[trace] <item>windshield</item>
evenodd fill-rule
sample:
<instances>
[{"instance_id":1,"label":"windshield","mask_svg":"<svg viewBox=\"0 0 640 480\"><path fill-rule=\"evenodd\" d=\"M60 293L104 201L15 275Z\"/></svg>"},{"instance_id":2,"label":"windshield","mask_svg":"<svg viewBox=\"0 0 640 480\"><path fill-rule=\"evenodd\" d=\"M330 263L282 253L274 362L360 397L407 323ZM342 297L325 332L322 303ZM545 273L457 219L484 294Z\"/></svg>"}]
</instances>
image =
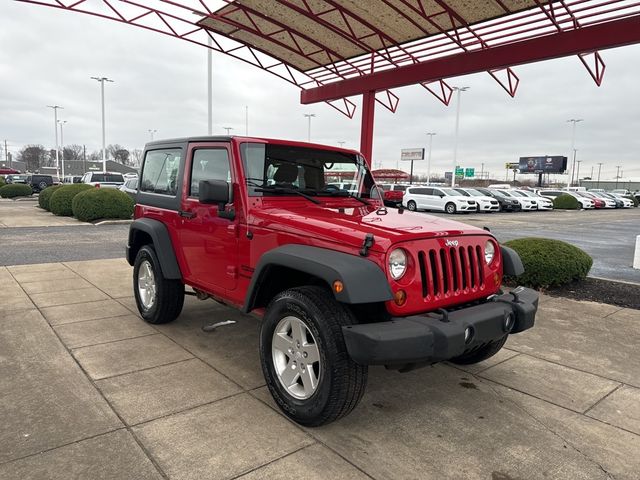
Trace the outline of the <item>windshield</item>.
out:
<instances>
[{"instance_id":1,"label":"windshield","mask_svg":"<svg viewBox=\"0 0 640 480\"><path fill-rule=\"evenodd\" d=\"M488 196L479 191L472 189L467 189L469 190L465 190L472 196L479 197L485 197Z\"/></svg>"},{"instance_id":2,"label":"windshield","mask_svg":"<svg viewBox=\"0 0 640 480\"><path fill-rule=\"evenodd\" d=\"M528 195L523 192L517 191L513 191L512 193L517 196L524 197L528 197Z\"/></svg>"},{"instance_id":3,"label":"windshield","mask_svg":"<svg viewBox=\"0 0 640 480\"><path fill-rule=\"evenodd\" d=\"M294 196L297 192L315 196L354 196L362 198L380 198L379 189L375 184L363 158L359 155L342 152L284 145L256 143L244 143L240 146L249 196L289 195Z\"/></svg>"},{"instance_id":4,"label":"windshield","mask_svg":"<svg viewBox=\"0 0 640 480\"><path fill-rule=\"evenodd\" d=\"M503 196L508 197L516 197L510 192L509 192L502 190L498 190Z\"/></svg>"},{"instance_id":5,"label":"windshield","mask_svg":"<svg viewBox=\"0 0 640 480\"><path fill-rule=\"evenodd\" d=\"M464 190L457 188L456 187L455 191L463 195L468 197L472 195L468 192Z\"/></svg>"},{"instance_id":6,"label":"windshield","mask_svg":"<svg viewBox=\"0 0 640 480\"><path fill-rule=\"evenodd\" d=\"M453 189L449 188L442 188L440 189L445 195L450 196L463 196L461 193Z\"/></svg>"}]
</instances>

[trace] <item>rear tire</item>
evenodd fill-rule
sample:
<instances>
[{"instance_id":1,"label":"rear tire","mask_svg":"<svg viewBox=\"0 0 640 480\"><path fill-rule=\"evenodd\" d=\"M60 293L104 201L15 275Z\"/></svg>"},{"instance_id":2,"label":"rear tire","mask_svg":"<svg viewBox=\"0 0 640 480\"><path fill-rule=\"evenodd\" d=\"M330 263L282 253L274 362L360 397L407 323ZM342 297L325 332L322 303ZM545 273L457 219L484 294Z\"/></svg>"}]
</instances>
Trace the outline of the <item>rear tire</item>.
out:
<instances>
[{"instance_id":1,"label":"rear tire","mask_svg":"<svg viewBox=\"0 0 640 480\"><path fill-rule=\"evenodd\" d=\"M449 214L455 214L457 209L455 204L451 202L450 202L445 205L445 212Z\"/></svg>"},{"instance_id":2,"label":"rear tire","mask_svg":"<svg viewBox=\"0 0 640 480\"><path fill-rule=\"evenodd\" d=\"M491 342L483 347L468 354L464 354L458 357L451 359L450 362L462 365L467 365L481 362L491 357L500 351L504 345L509 335L504 335L501 339Z\"/></svg>"},{"instance_id":3,"label":"rear tire","mask_svg":"<svg viewBox=\"0 0 640 480\"><path fill-rule=\"evenodd\" d=\"M301 425L313 427L330 423L350 413L360 401L366 387L368 368L353 361L347 352L341 327L355 323L354 317L344 305L336 301L330 292L320 287L306 286L287 290L277 295L268 306L261 328L260 353L262 367L267 386L280 409L290 418Z\"/></svg>"},{"instance_id":4,"label":"rear tire","mask_svg":"<svg viewBox=\"0 0 640 480\"><path fill-rule=\"evenodd\" d=\"M184 286L180 280L166 279L163 274L154 247L150 245L145 245L139 250L135 260L133 274L133 286L136 303L141 316L146 322L153 324L161 324L170 322L176 319L181 312L184 302Z\"/></svg>"},{"instance_id":5,"label":"rear tire","mask_svg":"<svg viewBox=\"0 0 640 480\"><path fill-rule=\"evenodd\" d=\"M413 212L417 211L417 205L415 201L412 200L407 203L407 209Z\"/></svg>"}]
</instances>

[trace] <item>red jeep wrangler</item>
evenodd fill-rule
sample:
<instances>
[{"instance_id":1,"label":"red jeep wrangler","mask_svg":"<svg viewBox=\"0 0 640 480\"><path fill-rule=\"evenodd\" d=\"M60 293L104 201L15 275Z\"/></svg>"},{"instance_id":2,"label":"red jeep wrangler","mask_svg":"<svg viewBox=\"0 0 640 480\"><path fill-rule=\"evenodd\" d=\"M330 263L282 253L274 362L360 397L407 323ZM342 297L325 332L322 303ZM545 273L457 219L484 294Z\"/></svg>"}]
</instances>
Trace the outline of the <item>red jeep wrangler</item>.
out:
<instances>
[{"instance_id":1,"label":"red jeep wrangler","mask_svg":"<svg viewBox=\"0 0 640 480\"><path fill-rule=\"evenodd\" d=\"M146 145L134 219L129 232L127 259L132 266L135 297L141 316L153 325L175 320L182 310L186 285L192 288L199 298L208 298L262 317L259 354L266 383L277 404L290 418L304 425L317 426L336 420L353 410L365 392L368 365L382 365L403 371L445 360L465 364L479 362L498 352L510 334L532 328L539 298L535 291L520 287L507 294L500 290L503 274L518 275L524 270L517 253L499 244L488 231L429 215L387 208L363 157L356 151L291 141L232 137L204 137L152 142ZM334 185L340 182L358 186L345 190Z\"/></svg>"}]
</instances>

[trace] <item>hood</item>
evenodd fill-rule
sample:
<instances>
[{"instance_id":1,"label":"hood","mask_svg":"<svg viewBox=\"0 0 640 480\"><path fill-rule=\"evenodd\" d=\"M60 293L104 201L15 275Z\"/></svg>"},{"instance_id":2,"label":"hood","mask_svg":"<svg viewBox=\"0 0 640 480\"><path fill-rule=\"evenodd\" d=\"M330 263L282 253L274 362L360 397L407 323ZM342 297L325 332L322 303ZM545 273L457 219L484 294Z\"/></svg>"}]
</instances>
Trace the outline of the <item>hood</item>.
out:
<instances>
[{"instance_id":1,"label":"hood","mask_svg":"<svg viewBox=\"0 0 640 480\"><path fill-rule=\"evenodd\" d=\"M485 230L455 221L427 214L389 208L362 205L358 206L341 207L328 205L314 205L306 203L302 205L279 205L275 202L268 206L265 201L261 208L251 209L248 218L249 223L261 227L326 241L332 243L349 244L356 248L360 248L367 233L373 234L375 241L372 251L386 251L390 246L399 242L438 237L466 235L489 235Z\"/></svg>"}]
</instances>

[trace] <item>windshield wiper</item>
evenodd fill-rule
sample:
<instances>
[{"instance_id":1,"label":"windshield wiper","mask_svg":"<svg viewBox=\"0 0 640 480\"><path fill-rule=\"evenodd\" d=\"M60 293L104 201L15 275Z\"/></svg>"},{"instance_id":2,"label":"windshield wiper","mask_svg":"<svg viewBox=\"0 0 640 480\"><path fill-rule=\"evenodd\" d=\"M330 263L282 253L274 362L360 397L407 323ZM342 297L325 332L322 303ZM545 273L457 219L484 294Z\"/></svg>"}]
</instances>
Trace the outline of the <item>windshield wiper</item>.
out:
<instances>
[{"instance_id":1,"label":"windshield wiper","mask_svg":"<svg viewBox=\"0 0 640 480\"><path fill-rule=\"evenodd\" d=\"M327 192L330 196L342 196L355 199L365 205L369 206L372 204L371 203L356 195L351 193L351 192L344 190L335 190L337 191Z\"/></svg>"},{"instance_id":2,"label":"windshield wiper","mask_svg":"<svg viewBox=\"0 0 640 480\"><path fill-rule=\"evenodd\" d=\"M312 202L312 203L320 205L321 202L302 192L298 190L293 188L271 185L261 185L251 181L247 180L247 185L254 187L254 191L259 192L263 192L281 194L294 194L302 197Z\"/></svg>"}]
</instances>

